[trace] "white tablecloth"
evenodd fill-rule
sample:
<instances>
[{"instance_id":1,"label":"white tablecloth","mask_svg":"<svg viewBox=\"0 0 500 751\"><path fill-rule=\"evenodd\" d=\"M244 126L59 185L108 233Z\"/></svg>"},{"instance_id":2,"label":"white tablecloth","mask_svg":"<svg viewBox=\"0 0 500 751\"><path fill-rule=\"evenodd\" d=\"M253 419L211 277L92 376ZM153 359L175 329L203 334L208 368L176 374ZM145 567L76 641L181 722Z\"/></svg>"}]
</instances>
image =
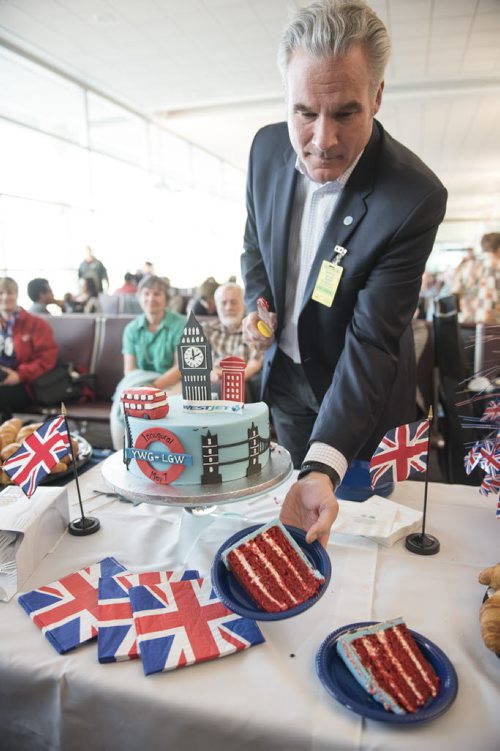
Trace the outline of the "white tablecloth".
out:
<instances>
[{"instance_id":1,"label":"white tablecloth","mask_svg":"<svg viewBox=\"0 0 500 751\"><path fill-rule=\"evenodd\" d=\"M99 665L95 643L87 644L66 655L58 655L15 600L0 604L0 750L47 749L145 751L278 749L282 750L359 749L499 751L500 745L500 660L485 648L480 638L478 614L485 588L476 582L479 570L500 560L500 522L495 519L493 500L485 499L474 488L433 484L429 489L427 531L440 539L441 552L428 558L408 553L402 540L387 550L366 539L334 534L328 548L332 563L332 578L326 595L314 606L296 618L260 624L267 643L223 659L145 678L140 661ZM460 684L456 701L442 717L418 726L396 727L363 719L343 707L326 692L315 671L315 655L324 638L337 627L362 620L383 620L402 615L410 626L441 647L455 666ZM98 466L82 476L81 487L86 509L101 519L102 529L92 537L80 538L67 535L42 562L23 588L25 592L110 555L132 570L167 568L185 564L208 575L215 550L235 531L276 516L288 483L269 495L219 508L216 516L196 518L182 510L146 504L136 506L103 496L90 497L104 486ZM408 482L398 485L392 498L415 508L422 507L423 484ZM78 516L75 489L70 486L73 519Z\"/></svg>"}]
</instances>

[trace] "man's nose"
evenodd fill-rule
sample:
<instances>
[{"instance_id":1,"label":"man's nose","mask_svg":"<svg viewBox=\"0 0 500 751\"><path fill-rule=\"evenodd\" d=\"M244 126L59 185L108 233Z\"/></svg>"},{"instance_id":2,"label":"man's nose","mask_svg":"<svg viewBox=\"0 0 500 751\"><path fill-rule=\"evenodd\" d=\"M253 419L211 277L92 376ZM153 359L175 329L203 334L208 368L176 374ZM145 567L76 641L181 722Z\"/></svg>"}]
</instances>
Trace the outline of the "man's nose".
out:
<instances>
[{"instance_id":1,"label":"man's nose","mask_svg":"<svg viewBox=\"0 0 500 751\"><path fill-rule=\"evenodd\" d=\"M312 142L317 151L322 153L323 156L328 156L330 151L338 145L338 125L333 118L321 115L315 120Z\"/></svg>"}]
</instances>

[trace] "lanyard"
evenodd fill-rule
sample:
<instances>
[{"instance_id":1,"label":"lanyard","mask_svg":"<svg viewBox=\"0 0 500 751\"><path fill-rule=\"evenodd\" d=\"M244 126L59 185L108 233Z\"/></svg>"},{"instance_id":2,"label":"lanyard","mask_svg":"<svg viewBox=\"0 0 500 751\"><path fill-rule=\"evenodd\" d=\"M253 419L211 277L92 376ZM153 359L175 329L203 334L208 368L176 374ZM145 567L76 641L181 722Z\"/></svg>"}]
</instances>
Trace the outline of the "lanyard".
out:
<instances>
[{"instance_id":1,"label":"lanyard","mask_svg":"<svg viewBox=\"0 0 500 751\"><path fill-rule=\"evenodd\" d=\"M4 354L6 357L10 357L14 354L13 335L13 328L18 314L16 312L6 320L2 319L2 329L0 333L0 352Z\"/></svg>"}]
</instances>

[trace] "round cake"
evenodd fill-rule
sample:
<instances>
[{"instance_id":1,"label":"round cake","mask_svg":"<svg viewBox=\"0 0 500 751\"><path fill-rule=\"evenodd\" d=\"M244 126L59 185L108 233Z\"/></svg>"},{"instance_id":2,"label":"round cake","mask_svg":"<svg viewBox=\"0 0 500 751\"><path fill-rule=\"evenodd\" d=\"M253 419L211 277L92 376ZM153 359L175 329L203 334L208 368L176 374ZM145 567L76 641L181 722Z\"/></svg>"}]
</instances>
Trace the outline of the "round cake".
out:
<instances>
[{"instance_id":1,"label":"round cake","mask_svg":"<svg viewBox=\"0 0 500 751\"><path fill-rule=\"evenodd\" d=\"M185 410L183 399L181 395L168 398L169 409L167 414L160 418L137 416L125 413L125 441L123 458L128 470L136 477L143 478L161 485L192 485L221 483L259 474L269 459L269 408L264 402L247 404L241 409L233 408L229 402L225 412L214 409Z\"/></svg>"}]
</instances>

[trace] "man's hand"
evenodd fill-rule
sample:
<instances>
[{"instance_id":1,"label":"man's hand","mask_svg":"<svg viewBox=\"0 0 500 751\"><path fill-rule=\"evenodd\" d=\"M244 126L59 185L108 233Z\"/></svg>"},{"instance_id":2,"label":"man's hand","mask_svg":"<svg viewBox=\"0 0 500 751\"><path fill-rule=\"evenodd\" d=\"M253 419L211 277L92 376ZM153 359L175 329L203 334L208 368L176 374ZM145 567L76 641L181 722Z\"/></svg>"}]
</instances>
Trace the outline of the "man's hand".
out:
<instances>
[{"instance_id":1,"label":"man's hand","mask_svg":"<svg viewBox=\"0 0 500 751\"><path fill-rule=\"evenodd\" d=\"M331 527L338 514L338 504L333 489L332 483L327 475L316 472L311 472L302 479L293 484L286 496L280 515L280 520L285 524L292 525L307 531L306 540L309 544L317 539L325 548L328 542Z\"/></svg>"},{"instance_id":2,"label":"man's hand","mask_svg":"<svg viewBox=\"0 0 500 751\"><path fill-rule=\"evenodd\" d=\"M257 323L259 319L257 312L252 312L242 320L242 324L243 336L246 342L254 346L260 351L264 351L268 349L274 341L274 336L266 337L257 329ZM276 313L269 313L274 329L276 326Z\"/></svg>"}]
</instances>

